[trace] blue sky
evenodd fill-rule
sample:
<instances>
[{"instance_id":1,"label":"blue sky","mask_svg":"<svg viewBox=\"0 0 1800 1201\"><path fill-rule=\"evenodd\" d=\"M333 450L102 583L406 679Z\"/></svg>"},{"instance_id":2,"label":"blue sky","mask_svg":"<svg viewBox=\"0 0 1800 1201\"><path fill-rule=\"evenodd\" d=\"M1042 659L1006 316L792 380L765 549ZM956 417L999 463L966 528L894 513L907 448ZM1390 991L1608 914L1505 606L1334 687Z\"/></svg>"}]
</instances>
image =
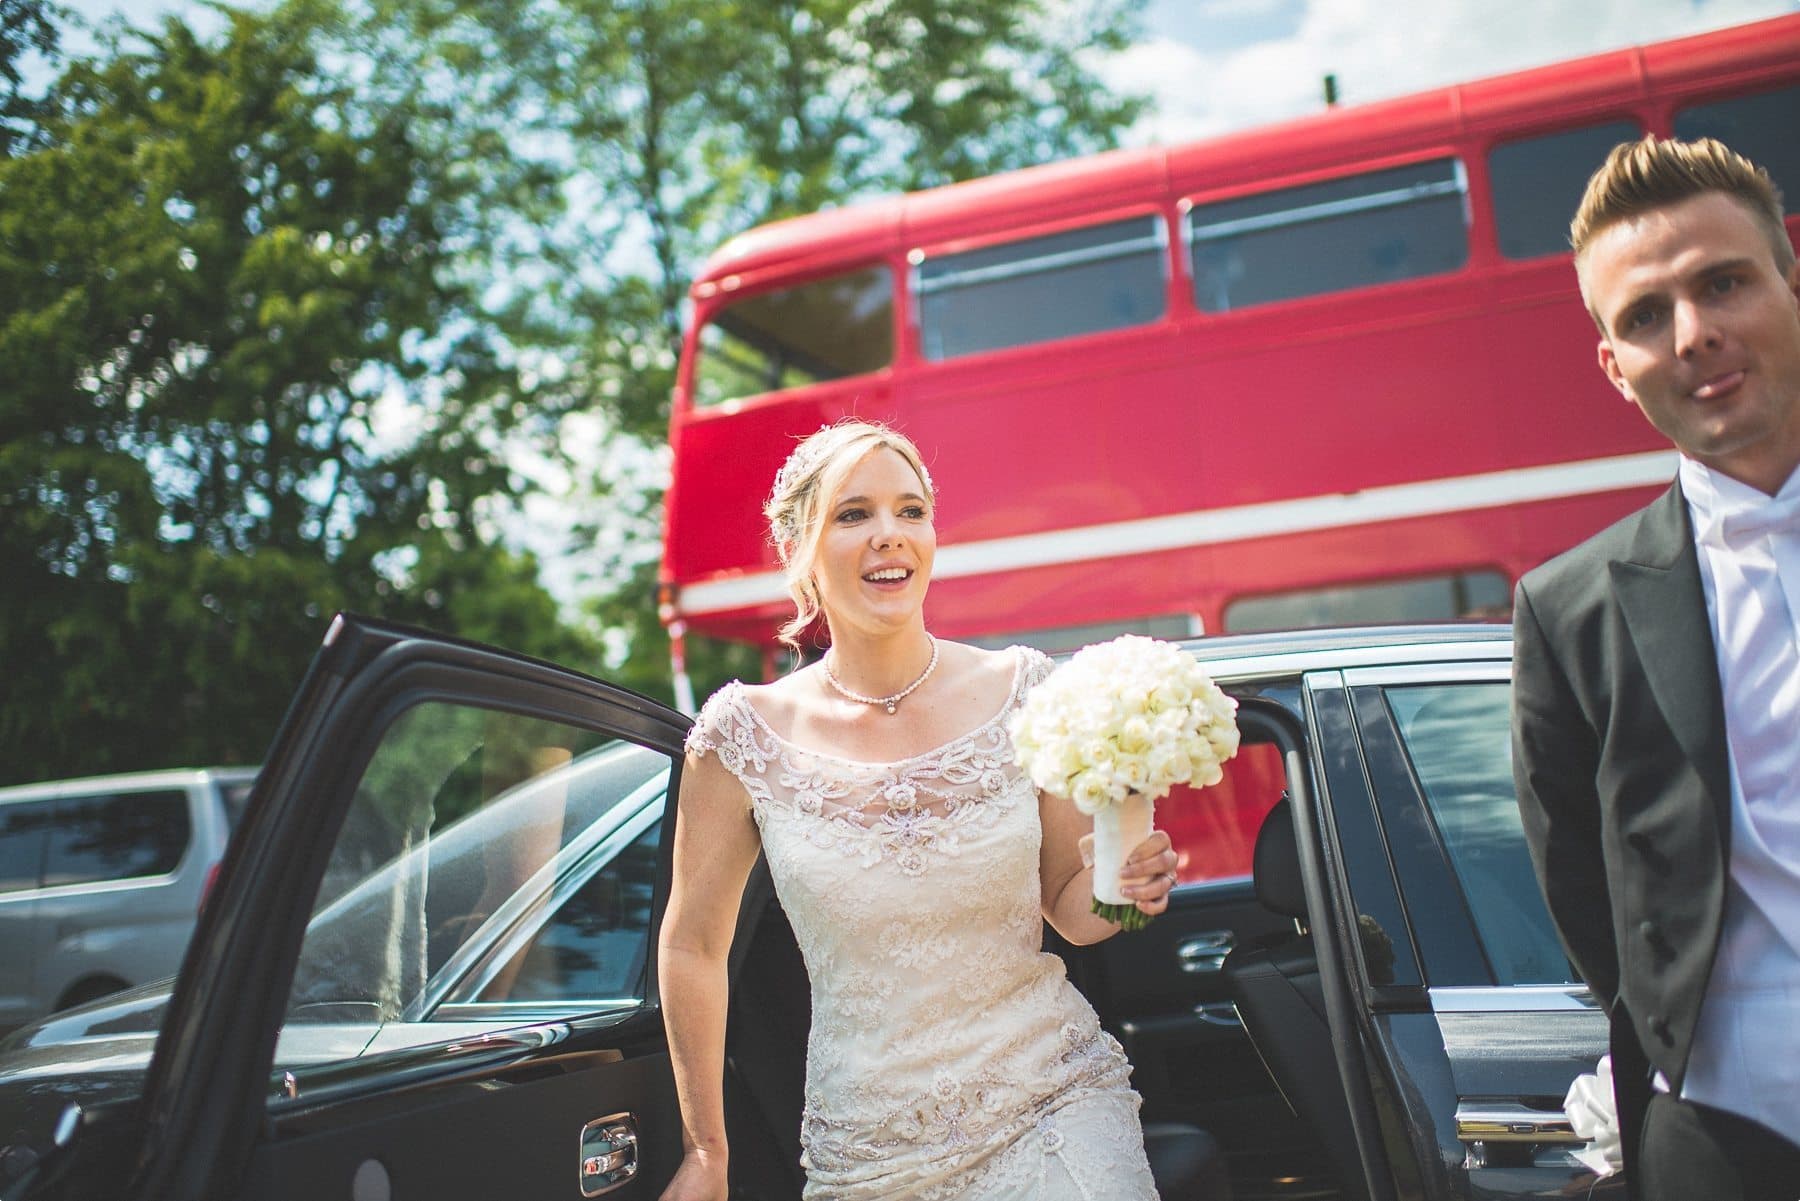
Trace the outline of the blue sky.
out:
<instances>
[{"instance_id":1,"label":"blue sky","mask_svg":"<svg viewBox=\"0 0 1800 1201\"><path fill-rule=\"evenodd\" d=\"M1300 115L1321 107L1323 75L1336 75L1342 102L1352 104L1607 50L1800 11L1800 0L1148 0L1142 39L1126 52L1100 65L1104 75L1122 88L1148 90L1157 100L1157 113L1131 132L1132 143L1174 142ZM172 10L205 27L217 20L195 0L62 0L91 20L122 14L140 25Z\"/></svg>"},{"instance_id":2,"label":"blue sky","mask_svg":"<svg viewBox=\"0 0 1800 1201\"><path fill-rule=\"evenodd\" d=\"M1125 86L1145 88L1157 97L1159 113L1134 132L1135 140L1173 142L1299 115L1321 107L1323 75L1336 75L1342 103L1353 104L1608 50L1800 11L1800 0L1150 0L1145 39L1107 66L1108 76Z\"/></svg>"}]
</instances>

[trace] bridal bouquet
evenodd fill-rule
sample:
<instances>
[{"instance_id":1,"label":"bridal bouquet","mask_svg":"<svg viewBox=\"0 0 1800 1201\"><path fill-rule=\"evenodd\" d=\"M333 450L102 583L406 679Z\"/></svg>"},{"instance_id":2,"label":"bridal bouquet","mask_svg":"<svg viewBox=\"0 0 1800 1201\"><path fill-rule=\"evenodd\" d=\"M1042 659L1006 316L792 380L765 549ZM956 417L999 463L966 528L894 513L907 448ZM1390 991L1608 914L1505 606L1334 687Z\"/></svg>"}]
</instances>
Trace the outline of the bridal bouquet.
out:
<instances>
[{"instance_id":1,"label":"bridal bouquet","mask_svg":"<svg viewBox=\"0 0 1800 1201\"><path fill-rule=\"evenodd\" d=\"M1153 802L1176 784L1213 785L1222 778L1221 763L1237 753L1236 701L1222 693L1191 655L1169 643L1131 634L1082 649L1033 690L1009 724L1017 760L1038 789L1067 798L1094 819L1094 912L1129 929L1139 929L1150 919L1119 892L1119 873L1127 856L1153 829Z\"/></svg>"}]
</instances>

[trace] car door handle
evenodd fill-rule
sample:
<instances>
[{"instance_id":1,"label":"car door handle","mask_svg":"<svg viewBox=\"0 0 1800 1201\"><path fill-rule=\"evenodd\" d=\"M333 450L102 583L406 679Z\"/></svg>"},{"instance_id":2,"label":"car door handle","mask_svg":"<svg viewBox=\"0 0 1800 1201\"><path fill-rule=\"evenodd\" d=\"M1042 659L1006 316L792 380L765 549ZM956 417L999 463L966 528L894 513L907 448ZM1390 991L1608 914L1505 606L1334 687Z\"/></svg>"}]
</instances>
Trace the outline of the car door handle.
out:
<instances>
[{"instance_id":1,"label":"car door handle","mask_svg":"<svg viewBox=\"0 0 1800 1201\"><path fill-rule=\"evenodd\" d=\"M1190 936L1177 944L1176 955L1182 971L1188 973L1212 973L1220 970L1226 957L1234 947L1234 934L1229 930L1214 930Z\"/></svg>"},{"instance_id":2,"label":"car door handle","mask_svg":"<svg viewBox=\"0 0 1800 1201\"><path fill-rule=\"evenodd\" d=\"M1586 1141L1574 1132L1572 1123L1564 1111L1533 1109L1519 1103L1501 1102L1462 1103L1456 1111L1457 1138L1462 1142L1513 1143L1581 1145Z\"/></svg>"},{"instance_id":3,"label":"car door handle","mask_svg":"<svg viewBox=\"0 0 1800 1201\"><path fill-rule=\"evenodd\" d=\"M580 1186L582 1197L595 1197L622 1186L634 1178L638 1170L638 1137L635 1117L627 1111L590 1122L582 1129L580 1143Z\"/></svg>"}]
</instances>

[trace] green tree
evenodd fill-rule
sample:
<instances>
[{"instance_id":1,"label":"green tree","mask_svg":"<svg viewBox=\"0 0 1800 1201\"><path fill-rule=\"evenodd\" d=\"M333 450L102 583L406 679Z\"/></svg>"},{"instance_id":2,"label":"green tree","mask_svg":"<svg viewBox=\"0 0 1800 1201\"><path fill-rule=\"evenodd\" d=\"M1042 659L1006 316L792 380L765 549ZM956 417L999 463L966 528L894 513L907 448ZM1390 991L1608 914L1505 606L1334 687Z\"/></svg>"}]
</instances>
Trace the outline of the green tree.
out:
<instances>
[{"instance_id":1,"label":"green tree","mask_svg":"<svg viewBox=\"0 0 1800 1201\"><path fill-rule=\"evenodd\" d=\"M69 64L36 117L40 144L0 164L0 568L9 589L0 635L8 683L0 713L1 779L259 757L333 609L357 608L596 667L597 645L560 621L530 559L498 545L494 517L526 482L506 466L508 441L542 420L478 291L494 193L528 215L553 179L492 142L492 126L450 119L459 101L417 77L373 87L345 48L356 31L324 0L295 0L263 15L224 9L225 33L209 41L174 19L155 32L116 35L99 59Z\"/></svg>"},{"instance_id":2,"label":"green tree","mask_svg":"<svg viewBox=\"0 0 1800 1201\"><path fill-rule=\"evenodd\" d=\"M57 55L60 43L58 23L64 15L60 7L45 0L0 0L0 158L8 157L31 144L41 104L23 92L25 61L32 53L51 61Z\"/></svg>"},{"instance_id":3,"label":"green tree","mask_svg":"<svg viewBox=\"0 0 1800 1201\"><path fill-rule=\"evenodd\" d=\"M574 168L574 191L588 201L543 235L542 261L557 264L513 334L560 361L549 411L604 414L611 437L653 447L665 438L688 283L701 259L726 238L763 222L890 192L930 186L1106 148L1143 109L1143 100L1111 93L1094 73L1095 56L1122 49L1134 35L1140 0L547 0L522 15L491 0L391 0L390 16L430 13L450 35L439 52L468 63L468 39L483 28L511 49L505 70L512 86L535 97L542 129L558 133ZM666 638L655 620L654 540L661 492L601 477L586 504L588 536L623 523L640 532L595 565L596 615L613 634L611 664L646 690L668 696ZM700 693L730 675L759 671L754 654L703 644L692 647L691 664ZM414 44L427 45L423 23L413 25ZM442 21L446 9L462 15L463 25Z\"/></svg>"}]
</instances>

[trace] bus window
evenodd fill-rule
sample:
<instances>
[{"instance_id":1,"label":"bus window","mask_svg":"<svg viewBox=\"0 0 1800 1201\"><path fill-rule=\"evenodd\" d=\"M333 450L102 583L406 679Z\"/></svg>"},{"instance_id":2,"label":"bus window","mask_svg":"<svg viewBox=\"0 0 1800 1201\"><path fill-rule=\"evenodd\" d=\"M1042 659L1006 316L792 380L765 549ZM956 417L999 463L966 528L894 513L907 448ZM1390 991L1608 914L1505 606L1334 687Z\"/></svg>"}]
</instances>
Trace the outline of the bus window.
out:
<instances>
[{"instance_id":1,"label":"bus window","mask_svg":"<svg viewBox=\"0 0 1800 1201\"><path fill-rule=\"evenodd\" d=\"M1578 206L1588 179L1615 145L1640 138L1642 130L1632 121L1615 121L1511 142L1494 147L1488 158L1499 251L1509 259L1525 259L1569 251L1568 232L1571 217Z\"/></svg>"},{"instance_id":2,"label":"bus window","mask_svg":"<svg viewBox=\"0 0 1800 1201\"><path fill-rule=\"evenodd\" d=\"M975 645L998 650L1015 644L1033 647L1051 654L1077 649L1128 634L1167 640L1173 640L1200 636L1205 632L1200 617L1190 614L1169 614L1070 626L1052 627L968 636L965 640Z\"/></svg>"},{"instance_id":3,"label":"bus window","mask_svg":"<svg viewBox=\"0 0 1800 1201\"><path fill-rule=\"evenodd\" d=\"M1777 90L1694 106L1680 112L1675 118L1674 131L1678 138L1714 137L1754 162L1765 167L1787 201L1790 214L1800 196L1800 142L1794 135L1800 127L1800 85Z\"/></svg>"},{"instance_id":4,"label":"bus window","mask_svg":"<svg viewBox=\"0 0 1800 1201\"><path fill-rule=\"evenodd\" d=\"M1459 160L1438 160L1193 207L1188 216L1187 231L1197 305L1204 311L1221 312L1265 303L1448 272L1463 266L1468 254L1467 180Z\"/></svg>"},{"instance_id":5,"label":"bus window","mask_svg":"<svg viewBox=\"0 0 1800 1201\"><path fill-rule=\"evenodd\" d=\"M694 377L695 404L702 406L877 370L892 362L892 272L881 266L834 276L785 289L745 297L714 314L699 335L700 350Z\"/></svg>"},{"instance_id":6,"label":"bus window","mask_svg":"<svg viewBox=\"0 0 1800 1201\"><path fill-rule=\"evenodd\" d=\"M1451 620L1461 618L1504 618L1510 614L1510 591L1506 577L1495 571L1475 571L1403 580L1341 586L1242 599L1228 604L1223 617L1223 629L1231 633L1338 625Z\"/></svg>"},{"instance_id":7,"label":"bus window","mask_svg":"<svg viewBox=\"0 0 1800 1201\"><path fill-rule=\"evenodd\" d=\"M935 360L1139 325L1159 319L1165 310L1165 227L1160 217L1149 215L937 257L915 257L915 290L919 296L922 354Z\"/></svg>"}]
</instances>

